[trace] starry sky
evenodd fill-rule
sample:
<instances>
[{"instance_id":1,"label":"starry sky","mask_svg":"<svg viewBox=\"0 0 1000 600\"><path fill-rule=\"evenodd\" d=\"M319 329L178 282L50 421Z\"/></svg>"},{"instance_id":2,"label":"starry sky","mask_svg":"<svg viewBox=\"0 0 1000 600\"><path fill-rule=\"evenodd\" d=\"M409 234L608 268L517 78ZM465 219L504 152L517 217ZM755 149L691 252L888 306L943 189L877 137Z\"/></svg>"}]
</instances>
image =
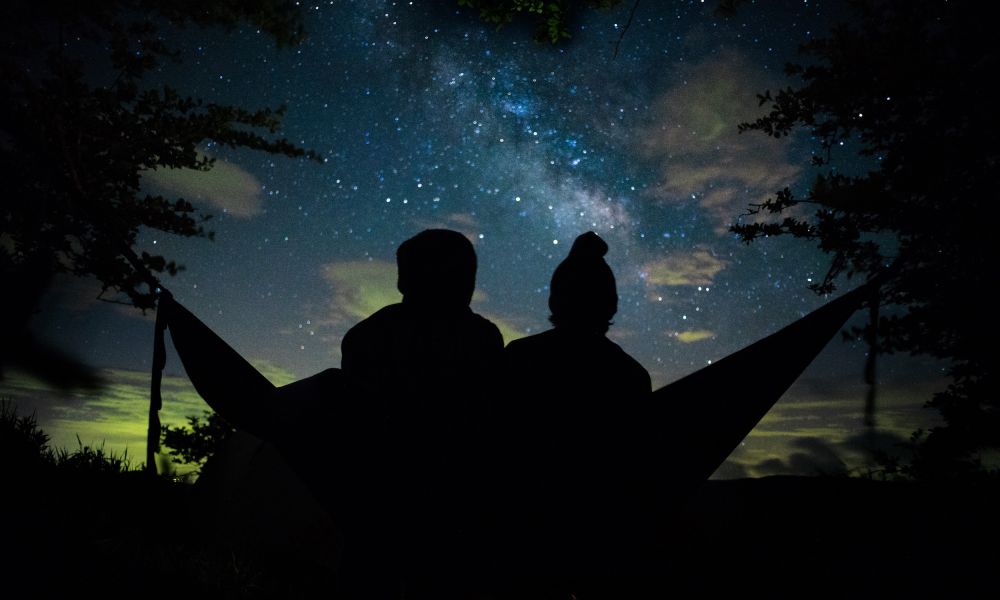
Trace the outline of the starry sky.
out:
<instances>
[{"instance_id":1,"label":"starry sky","mask_svg":"<svg viewBox=\"0 0 1000 600\"><path fill-rule=\"evenodd\" d=\"M790 84L781 70L800 43L824 33L839 16L836 3L810 1L747 3L731 19L718 18L712 2L641 2L614 56L632 2L573 23L571 40L558 46L535 43L529 27L511 26L499 31L449 2L361 1L308 5L305 44L279 51L262 31L164 30L183 62L162 66L149 83L168 83L195 97L254 108L287 105L282 135L322 155L322 163L217 147L207 140L200 151L218 160L212 172L156 171L143 176L148 190L187 198L213 217L215 241L176 238L144 230L137 247L176 258L187 269L163 283L189 308L279 386L340 363L339 340L351 325L396 300L394 253L400 242L428 227L460 230L474 242L480 263L473 309L498 325L507 341L547 329L548 280L578 234L593 229L609 243L608 262L616 274L621 304L609 336L646 366L658 388L781 328L829 300L806 289L826 272L827 257L800 241L768 238L747 247L726 230L747 208L785 186L803 192L814 176L808 163L814 141L805 134L777 140L758 133L738 134L737 124L760 113L755 94ZM882 359L877 430L863 426L865 343L835 340L721 468L716 478L862 469L861 442L888 444L934 422L935 413L920 407L942 384L942 366L908 356ZM143 460L152 331L152 315L96 300L96 281L60 280L35 320L38 333L103 371L110 384L98 393L58 392L15 372L1 385L22 410L34 410L55 445L98 444ZM170 354L164 385L164 422L177 424L207 408L186 382L179 360Z\"/></svg>"}]
</instances>

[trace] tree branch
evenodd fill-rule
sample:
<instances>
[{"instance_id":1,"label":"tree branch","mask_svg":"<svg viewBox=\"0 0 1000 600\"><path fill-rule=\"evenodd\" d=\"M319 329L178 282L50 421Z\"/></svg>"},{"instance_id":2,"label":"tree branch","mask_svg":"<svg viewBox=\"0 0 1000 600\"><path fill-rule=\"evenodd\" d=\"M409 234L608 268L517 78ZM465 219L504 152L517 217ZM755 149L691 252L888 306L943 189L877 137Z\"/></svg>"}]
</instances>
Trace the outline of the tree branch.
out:
<instances>
[{"instance_id":1,"label":"tree branch","mask_svg":"<svg viewBox=\"0 0 1000 600\"><path fill-rule=\"evenodd\" d=\"M621 32L618 39L614 45L613 59L617 58L619 51L620 45L626 33L630 27L640 0L635 0L635 1L630 11L628 19Z\"/></svg>"}]
</instances>

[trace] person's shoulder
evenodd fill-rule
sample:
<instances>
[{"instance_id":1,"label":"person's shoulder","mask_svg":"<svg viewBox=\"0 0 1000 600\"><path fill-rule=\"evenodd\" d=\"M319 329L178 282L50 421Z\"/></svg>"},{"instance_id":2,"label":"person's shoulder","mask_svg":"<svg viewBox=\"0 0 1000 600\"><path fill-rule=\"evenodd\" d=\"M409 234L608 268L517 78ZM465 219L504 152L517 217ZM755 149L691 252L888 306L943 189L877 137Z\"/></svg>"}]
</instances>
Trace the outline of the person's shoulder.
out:
<instances>
[{"instance_id":1,"label":"person's shoulder","mask_svg":"<svg viewBox=\"0 0 1000 600\"><path fill-rule=\"evenodd\" d=\"M402 303L394 303L383 307L362 321L373 321L401 318L408 313Z\"/></svg>"},{"instance_id":2,"label":"person's shoulder","mask_svg":"<svg viewBox=\"0 0 1000 600\"><path fill-rule=\"evenodd\" d=\"M359 344L365 344L366 340L383 336L384 332L391 329L404 319L402 304L393 304L384 307L349 328L341 342L342 347L346 346L352 348Z\"/></svg>"},{"instance_id":3,"label":"person's shoulder","mask_svg":"<svg viewBox=\"0 0 1000 600\"><path fill-rule=\"evenodd\" d=\"M512 340L503 349L503 361L507 368L517 371L522 378L527 371L534 372L544 364L550 364L552 357L561 353L553 351L551 344L546 341L551 337L548 331L543 332Z\"/></svg>"},{"instance_id":4,"label":"person's shoulder","mask_svg":"<svg viewBox=\"0 0 1000 600\"><path fill-rule=\"evenodd\" d=\"M606 336L601 338L605 349L618 355L622 355L627 357L631 359L627 352L617 343L611 339Z\"/></svg>"},{"instance_id":5,"label":"person's shoulder","mask_svg":"<svg viewBox=\"0 0 1000 600\"><path fill-rule=\"evenodd\" d=\"M475 312L470 309L465 315L473 322L479 327L488 328L496 328L495 324L487 318Z\"/></svg>"},{"instance_id":6,"label":"person's shoulder","mask_svg":"<svg viewBox=\"0 0 1000 600\"><path fill-rule=\"evenodd\" d=\"M490 320L470 310L469 313L472 324L476 329L478 334L484 338L489 340L490 343L497 344L502 347L503 345L503 337L498 327Z\"/></svg>"},{"instance_id":7,"label":"person's shoulder","mask_svg":"<svg viewBox=\"0 0 1000 600\"><path fill-rule=\"evenodd\" d=\"M403 305L399 303L385 306L360 321L351 327L348 332L376 327L392 321L400 320L404 315Z\"/></svg>"},{"instance_id":8,"label":"person's shoulder","mask_svg":"<svg viewBox=\"0 0 1000 600\"><path fill-rule=\"evenodd\" d=\"M621 368L629 370L634 377L650 380L649 374L646 368L637 360L625 351L620 345L605 337L606 347L616 358Z\"/></svg>"},{"instance_id":9,"label":"person's shoulder","mask_svg":"<svg viewBox=\"0 0 1000 600\"><path fill-rule=\"evenodd\" d=\"M514 354L536 352L543 348L548 348L555 341L556 335L556 329L550 329L542 332L514 340L508 343L504 350L510 354Z\"/></svg>"}]
</instances>

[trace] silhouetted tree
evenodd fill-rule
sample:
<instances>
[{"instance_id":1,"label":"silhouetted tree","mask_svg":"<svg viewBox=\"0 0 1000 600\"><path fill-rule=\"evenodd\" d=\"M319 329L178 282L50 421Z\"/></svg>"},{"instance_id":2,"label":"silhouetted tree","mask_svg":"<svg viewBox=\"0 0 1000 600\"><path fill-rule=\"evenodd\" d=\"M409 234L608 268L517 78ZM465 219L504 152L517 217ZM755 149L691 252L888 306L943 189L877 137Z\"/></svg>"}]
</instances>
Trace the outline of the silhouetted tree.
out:
<instances>
[{"instance_id":1,"label":"silhouetted tree","mask_svg":"<svg viewBox=\"0 0 1000 600\"><path fill-rule=\"evenodd\" d=\"M165 61L180 58L161 33L165 27L190 25L232 28L244 21L267 31L281 47L302 40L301 10L294 1L276 0L204 2L200 1L114 0L74 3L53 0L13 1L0 8L0 87L0 155L6 199L0 212L0 272L5 290L0 307L0 329L5 341L0 367L17 357L14 349L32 345L24 326L53 273L96 276L104 293L122 293L136 308L151 308L155 300L151 274L176 273L181 267L167 257L134 250L140 227L187 237L212 235L203 226L209 215L201 215L188 200L147 193L140 186L141 174L155 169L211 169L214 160L198 152L199 145L209 141L227 148L245 147L292 157L314 154L273 136L279 129L284 108L253 110L201 101L167 85L154 87L143 80Z\"/></svg>"},{"instance_id":2,"label":"silhouetted tree","mask_svg":"<svg viewBox=\"0 0 1000 600\"><path fill-rule=\"evenodd\" d=\"M6 475L16 481L25 474L33 474L53 462L53 456L48 444L50 437L39 428L35 414L24 416L18 415L15 404L8 398L0 396L0 457Z\"/></svg>"},{"instance_id":3,"label":"silhouetted tree","mask_svg":"<svg viewBox=\"0 0 1000 600\"><path fill-rule=\"evenodd\" d=\"M209 411L203 411L204 420L197 416L187 416L188 426L172 427L165 425L161 427L162 443L168 449L174 463L194 465L200 467L220 449L222 445L236 429L226 421L217 413Z\"/></svg>"},{"instance_id":4,"label":"silhouetted tree","mask_svg":"<svg viewBox=\"0 0 1000 600\"><path fill-rule=\"evenodd\" d=\"M994 273L992 239L996 231L987 207L993 195L998 162L996 107L982 87L998 73L998 57L990 23L976 3L902 0L865 0L852 3L853 18L799 48L805 64L788 64L785 72L802 80L801 86L760 95L760 103L772 106L768 114L739 128L782 138L804 128L818 145L811 160L821 173L801 198L787 188L748 211L756 220L731 227L747 244L764 236L789 235L813 242L832 257L828 272L813 288L822 294L832 291L839 275L885 276L875 305L898 307L876 317L865 332L879 351L926 354L950 361L950 385L928 403L940 411L946 424L931 431L917 453L911 470L922 476L944 476L976 469L979 450L1000 447L1000 405L995 387L995 354L997 314L989 289Z\"/></svg>"},{"instance_id":5,"label":"silhouetted tree","mask_svg":"<svg viewBox=\"0 0 1000 600\"><path fill-rule=\"evenodd\" d=\"M587 0L583 2L574 2L570 0L457 0L459 6L467 7L478 11L481 19L500 27L516 21L529 21L536 26L535 40L556 43L570 38L569 25L579 12L590 9L607 9L619 5L622 0Z\"/></svg>"}]
</instances>

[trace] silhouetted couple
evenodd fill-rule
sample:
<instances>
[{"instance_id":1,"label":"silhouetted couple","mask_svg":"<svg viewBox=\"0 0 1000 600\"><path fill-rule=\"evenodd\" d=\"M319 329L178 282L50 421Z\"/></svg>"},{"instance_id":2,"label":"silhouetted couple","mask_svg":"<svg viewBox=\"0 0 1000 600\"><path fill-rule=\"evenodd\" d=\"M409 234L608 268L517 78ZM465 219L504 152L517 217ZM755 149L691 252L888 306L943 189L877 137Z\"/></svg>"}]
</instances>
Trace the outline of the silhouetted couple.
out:
<instances>
[{"instance_id":1,"label":"silhouetted couple","mask_svg":"<svg viewBox=\"0 0 1000 600\"><path fill-rule=\"evenodd\" d=\"M378 456L368 455L384 475L359 506L348 507L345 522L347 568L353 550L369 560L409 563L417 569L444 567L462 571L498 565L525 573L600 569L608 555L627 557L629 549L608 546L632 539L632 517L638 513L636 474L629 471L628 452L636 447L638 408L652 390L647 370L606 337L618 300L614 276L603 258L609 246L592 231L579 237L552 277L550 300L552 330L513 342L505 348L497 326L471 311L477 263L473 246L462 234L448 230L427 230L401 244L397 253L398 283L403 302L383 308L351 329L342 342L342 373L359 388L353 402L367 403L372 408L361 420L377 424ZM419 560L433 555L455 564L421 565ZM399 549L400 555L389 556L385 543Z\"/></svg>"},{"instance_id":2,"label":"silhouetted couple","mask_svg":"<svg viewBox=\"0 0 1000 600\"><path fill-rule=\"evenodd\" d=\"M609 247L595 233L582 234L552 276L550 300L552 330L504 345L498 327L470 310L478 262L472 244L457 231L427 230L404 242L397 251L398 283L403 302L387 306L351 328L342 341L342 369L330 369L278 389L185 309L165 297L160 307L189 377L202 397L233 425L275 445L344 534L341 572L350 595L364 595L399 575L446 575L450 578L614 571L616 558L626 565L642 547L637 534L653 532L642 519L644 503L651 503L639 483L645 474L635 472L648 418L642 413L651 393L648 372L605 336L618 304L614 276L603 258Z\"/></svg>"},{"instance_id":3,"label":"silhouetted couple","mask_svg":"<svg viewBox=\"0 0 1000 600\"><path fill-rule=\"evenodd\" d=\"M233 425L273 444L344 534L342 569L346 596L386 592L385 581L422 574L454 580L489 575L494 582L521 575L591 575L648 572L644 559L662 556L653 545L658 516L674 511L729 455L880 283L873 279L755 343L652 393L648 373L605 336L618 303L613 274L603 259L608 246L592 232L580 236L553 275L549 302L553 330L503 345L497 328L468 308L475 285L476 259L472 244L457 232L430 229L403 243L397 254L402 303L384 308L350 330L343 342L343 369L332 368L279 389L167 293L161 298L157 316L158 332L165 323L189 377L200 395Z\"/></svg>"}]
</instances>

